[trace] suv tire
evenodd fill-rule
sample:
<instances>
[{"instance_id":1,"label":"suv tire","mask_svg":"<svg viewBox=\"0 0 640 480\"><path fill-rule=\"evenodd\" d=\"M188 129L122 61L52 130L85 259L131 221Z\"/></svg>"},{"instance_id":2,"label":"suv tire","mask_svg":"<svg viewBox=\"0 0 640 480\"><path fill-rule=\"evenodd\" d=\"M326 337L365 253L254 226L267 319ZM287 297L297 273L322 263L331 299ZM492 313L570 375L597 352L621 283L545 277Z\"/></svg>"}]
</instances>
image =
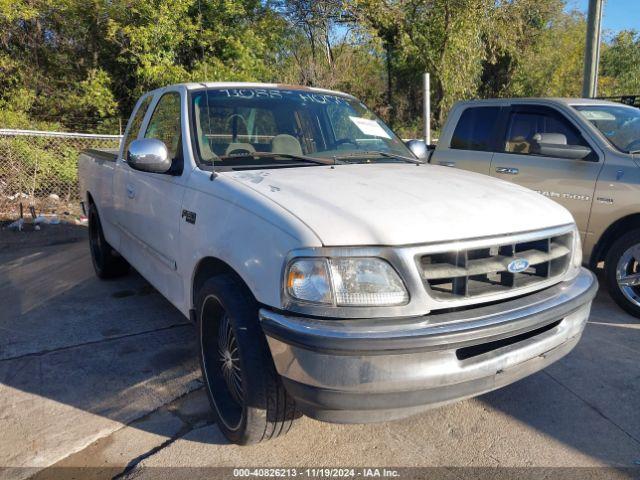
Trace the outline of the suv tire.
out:
<instances>
[{"instance_id":1,"label":"suv tire","mask_svg":"<svg viewBox=\"0 0 640 480\"><path fill-rule=\"evenodd\" d=\"M275 368L265 337L258 320L258 304L246 286L235 275L223 274L207 280L197 293L196 308L202 375L213 412L219 428L228 440L241 445L261 442L288 432L298 414L293 400L287 393Z\"/></svg>"},{"instance_id":2,"label":"suv tire","mask_svg":"<svg viewBox=\"0 0 640 480\"><path fill-rule=\"evenodd\" d=\"M619 306L632 315L640 318L640 229L635 229L623 235L612 244L605 258L605 283L612 298Z\"/></svg>"}]
</instances>

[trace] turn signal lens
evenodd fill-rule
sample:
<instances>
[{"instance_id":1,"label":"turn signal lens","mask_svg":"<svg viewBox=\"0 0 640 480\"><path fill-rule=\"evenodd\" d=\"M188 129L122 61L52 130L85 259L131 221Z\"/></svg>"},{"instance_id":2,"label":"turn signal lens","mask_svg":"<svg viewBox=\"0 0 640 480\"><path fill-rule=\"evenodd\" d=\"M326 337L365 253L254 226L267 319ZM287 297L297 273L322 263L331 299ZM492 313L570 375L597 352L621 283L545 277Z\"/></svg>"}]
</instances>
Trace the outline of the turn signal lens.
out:
<instances>
[{"instance_id":1,"label":"turn signal lens","mask_svg":"<svg viewBox=\"0 0 640 480\"><path fill-rule=\"evenodd\" d=\"M288 294L295 299L307 302L322 304L329 304L333 303L329 276L328 264L326 259L300 259L291 264L287 275L286 286Z\"/></svg>"}]
</instances>

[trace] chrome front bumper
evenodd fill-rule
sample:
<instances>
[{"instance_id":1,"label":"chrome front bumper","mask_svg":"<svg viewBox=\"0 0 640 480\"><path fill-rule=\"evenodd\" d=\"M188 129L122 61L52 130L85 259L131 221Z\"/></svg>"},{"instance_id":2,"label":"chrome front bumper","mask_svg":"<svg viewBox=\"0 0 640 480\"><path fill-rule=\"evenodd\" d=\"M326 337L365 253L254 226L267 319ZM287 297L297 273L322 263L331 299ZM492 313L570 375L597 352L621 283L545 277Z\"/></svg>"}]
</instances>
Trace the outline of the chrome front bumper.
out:
<instances>
[{"instance_id":1,"label":"chrome front bumper","mask_svg":"<svg viewBox=\"0 0 640 480\"><path fill-rule=\"evenodd\" d=\"M543 368L567 354L577 343L585 326L598 285L595 276L585 268L574 280L516 299L478 308L411 318L332 320L288 316L265 309L260 309L260 317L278 373L282 376L285 387L305 414L320 420L343 423L363 423L403 417L425 409L487 392L511 383Z\"/></svg>"}]
</instances>

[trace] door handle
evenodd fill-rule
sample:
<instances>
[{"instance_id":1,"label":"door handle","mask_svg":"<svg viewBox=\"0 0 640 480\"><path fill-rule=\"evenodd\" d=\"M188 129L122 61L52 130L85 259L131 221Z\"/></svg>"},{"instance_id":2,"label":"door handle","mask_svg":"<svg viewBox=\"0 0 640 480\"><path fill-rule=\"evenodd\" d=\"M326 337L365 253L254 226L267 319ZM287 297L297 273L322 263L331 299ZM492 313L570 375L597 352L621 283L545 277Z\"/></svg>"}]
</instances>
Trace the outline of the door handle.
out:
<instances>
[{"instance_id":1,"label":"door handle","mask_svg":"<svg viewBox=\"0 0 640 480\"><path fill-rule=\"evenodd\" d=\"M135 190L133 185L127 185L126 187L127 193L127 197L131 199L134 199L135 197Z\"/></svg>"},{"instance_id":2,"label":"door handle","mask_svg":"<svg viewBox=\"0 0 640 480\"><path fill-rule=\"evenodd\" d=\"M439 161L438 164L442 166L449 167L455 167L455 162L447 161Z\"/></svg>"},{"instance_id":3,"label":"door handle","mask_svg":"<svg viewBox=\"0 0 640 480\"><path fill-rule=\"evenodd\" d=\"M517 175L519 173L519 169L518 168L508 167L496 167L495 171L498 173L505 174Z\"/></svg>"}]
</instances>

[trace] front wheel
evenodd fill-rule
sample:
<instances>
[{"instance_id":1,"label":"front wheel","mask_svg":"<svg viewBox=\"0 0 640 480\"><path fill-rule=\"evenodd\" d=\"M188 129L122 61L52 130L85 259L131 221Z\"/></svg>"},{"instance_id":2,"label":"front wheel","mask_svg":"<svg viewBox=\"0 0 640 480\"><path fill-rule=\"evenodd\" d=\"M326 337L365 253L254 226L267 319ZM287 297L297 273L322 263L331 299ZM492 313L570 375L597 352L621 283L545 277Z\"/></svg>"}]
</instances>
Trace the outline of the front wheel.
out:
<instances>
[{"instance_id":1,"label":"front wheel","mask_svg":"<svg viewBox=\"0 0 640 480\"><path fill-rule=\"evenodd\" d=\"M219 275L208 280L198 292L196 305L198 318L200 349L200 360L203 377L211 405L219 427L227 439L236 444L248 444L270 439L287 432L298 415L293 399L287 394L275 369L264 334L258 322L258 305L244 284L232 275Z\"/></svg>"},{"instance_id":2,"label":"front wheel","mask_svg":"<svg viewBox=\"0 0 640 480\"><path fill-rule=\"evenodd\" d=\"M614 242L607 254L605 261L605 277L608 290L615 302L627 312L640 318L640 228L627 233Z\"/></svg>"}]
</instances>

